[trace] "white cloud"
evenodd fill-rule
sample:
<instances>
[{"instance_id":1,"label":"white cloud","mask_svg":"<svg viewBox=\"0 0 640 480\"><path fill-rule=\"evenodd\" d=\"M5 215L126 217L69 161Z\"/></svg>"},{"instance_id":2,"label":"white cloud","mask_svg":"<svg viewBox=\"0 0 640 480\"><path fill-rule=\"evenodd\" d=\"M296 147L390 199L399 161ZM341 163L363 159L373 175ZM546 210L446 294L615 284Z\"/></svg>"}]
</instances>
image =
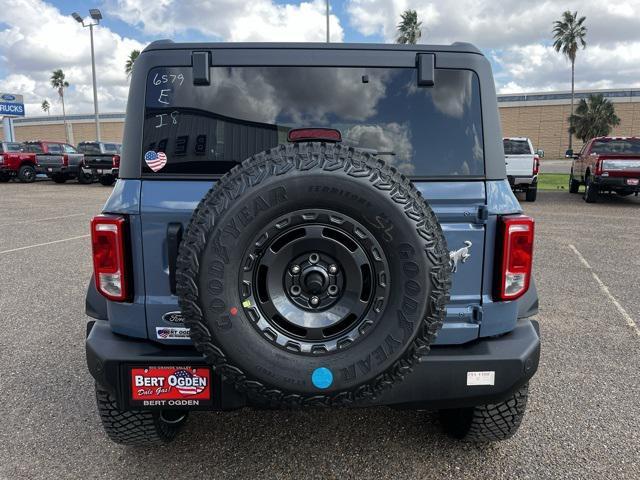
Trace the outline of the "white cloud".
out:
<instances>
[{"instance_id":1,"label":"white cloud","mask_svg":"<svg viewBox=\"0 0 640 480\"><path fill-rule=\"evenodd\" d=\"M24 94L27 114L32 116L44 114L39 107L43 99L49 99L52 114L62 114L57 92L49 85L49 77L54 69L62 68L71 86L65 94L65 104L69 113L92 112L93 108L89 32L69 16L41 0L2 0L0 11L0 23L9 26L0 31L0 67L8 72L7 76L0 78L0 90ZM126 102L128 82L124 72L124 65L130 50L143 48L143 44L135 40L123 37L102 26L94 28L97 78L100 111L122 111Z\"/></svg>"},{"instance_id":2,"label":"white cloud","mask_svg":"<svg viewBox=\"0 0 640 480\"><path fill-rule=\"evenodd\" d=\"M47 97L52 106L50 114L61 114L62 110L55 90L50 87L49 78L54 69L62 68L71 86L65 94L65 104L68 113L88 113L93 111L89 32L72 19L68 12L62 12L44 0L0 0L0 71L7 72L0 80L0 90L24 94L28 116L44 115L40 108L41 101ZM215 0L204 3L194 0L114 0L103 9L106 15L114 16L139 27L146 33L156 38L164 38L196 31L212 40L239 41L325 41L324 0L282 5L270 0L250 0L243 2L232 0ZM124 72L125 61L131 50L144 48L144 44L134 39L117 34L103 24L94 29L99 106L101 112L124 111L128 92L128 81ZM342 41L344 35L337 16L330 15L332 41Z\"/></svg>"},{"instance_id":3,"label":"white cloud","mask_svg":"<svg viewBox=\"0 0 640 480\"><path fill-rule=\"evenodd\" d=\"M136 19L135 23L146 33L154 36L169 37L179 33L194 31L211 37L228 41L298 41L321 42L326 40L325 0L316 0L293 4L277 4L272 0L214 0L206 2L195 0L112 0L107 10L112 14L131 24L131 18ZM330 19L331 41L338 42L343 41L343 31L338 18L331 14Z\"/></svg>"},{"instance_id":4,"label":"white cloud","mask_svg":"<svg viewBox=\"0 0 640 480\"><path fill-rule=\"evenodd\" d=\"M570 76L568 63L550 47L552 24L567 8L586 16L588 49L578 52L576 81L579 88L598 88L628 86L638 86L640 77L640 64L638 60L640 41L640 0L631 0L605 3L594 0L570 0L560 3L553 0L526 2L519 0L480 1L475 0L350 0L347 6L350 24L363 35L380 35L387 41L393 41L396 35L396 27L402 12L409 8L415 9L423 23L421 43L449 44L455 41L472 42L488 54L500 68L496 78L499 91L504 92L561 89L570 88Z\"/></svg>"}]
</instances>

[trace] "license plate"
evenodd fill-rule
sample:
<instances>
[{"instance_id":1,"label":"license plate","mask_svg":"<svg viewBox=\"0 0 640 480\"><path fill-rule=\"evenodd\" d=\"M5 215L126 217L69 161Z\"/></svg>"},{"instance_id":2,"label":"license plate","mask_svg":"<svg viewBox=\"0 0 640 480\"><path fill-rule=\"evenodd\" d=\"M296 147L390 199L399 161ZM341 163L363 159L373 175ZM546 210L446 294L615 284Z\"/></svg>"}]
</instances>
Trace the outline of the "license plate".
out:
<instances>
[{"instance_id":1,"label":"license plate","mask_svg":"<svg viewBox=\"0 0 640 480\"><path fill-rule=\"evenodd\" d=\"M52 172L54 170L51 168L47 168L48 173L49 172Z\"/></svg>"},{"instance_id":2,"label":"license plate","mask_svg":"<svg viewBox=\"0 0 640 480\"><path fill-rule=\"evenodd\" d=\"M175 408L184 407L198 407L211 403L211 369L207 367L175 366L152 366L148 367L130 367L130 380L131 392L130 401L132 405L147 407Z\"/></svg>"},{"instance_id":3,"label":"license plate","mask_svg":"<svg viewBox=\"0 0 640 480\"><path fill-rule=\"evenodd\" d=\"M627 179L627 184L630 185L636 186L639 185L640 181L640 179Z\"/></svg>"}]
</instances>

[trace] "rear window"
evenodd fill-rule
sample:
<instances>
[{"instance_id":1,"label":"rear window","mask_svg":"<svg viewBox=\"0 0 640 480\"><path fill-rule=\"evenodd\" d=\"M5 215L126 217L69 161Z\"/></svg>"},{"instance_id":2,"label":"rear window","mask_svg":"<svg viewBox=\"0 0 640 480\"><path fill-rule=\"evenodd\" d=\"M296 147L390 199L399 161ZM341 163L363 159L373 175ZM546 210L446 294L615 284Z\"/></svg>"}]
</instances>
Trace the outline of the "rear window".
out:
<instances>
[{"instance_id":1,"label":"rear window","mask_svg":"<svg viewBox=\"0 0 640 480\"><path fill-rule=\"evenodd\" d=\"M633 154L640 155L640 139L613 139L611 140L600 140L594 141L591 149L591 153L604 154Z\"/></svg>"},{"instance_id":2,"label":"rear window","mask_svg":"<svg viewBox=\"0 0 640 480\"><path fill-rule=\"evenodd\" d=\"M525 140L518 140L504 139L503 142L505 155L529 155L533 153L530 148L529 143Z\"/></svg>"},{"instance_id":3,"label":"rear window","mask_svg":"<svg viewBox=\"0 0 640 480\"><path fill-rule=\"evenodd\" d=\"M10 142L0 142L0 153L11 152L19 152L23 151L23 147L20 143Z\"/></svg>"},{"instance_id":4,"label":"rear window","mask_svg":"<svg viewBox=\"0 0 640 480\"><path fill-rule=\"evenodd\" d=\"M92 142L84 142L86 143L82 143L78 144L78 152L88 154L99 154L101 153L100 146L98 143Z\"/></svg>"},{"instance_id":5,"label":"rear window","mask_svg":"<svg viewBox=\"0 0 640 480\"><path fill-rule=\"evenodd\" d=\"M26 143L24 144L26 152L35 153L44 153L42 146L40 143Z\"/></svg>"},{"instance_id":6,"label":"rear window","mask_svg":"<svg viewBox=\"0 0 640 480\"><path fill-rule=\"evenodd\" d=\"M143 156L162 174L223 174L251 155L287 142L287 133L291 128L320 127L339 129L344 143L376 153L404 174L416 176L484 175L484 160L479 81L472 71L435 69L435 87L418 87L416 68L303 67L213 67L211 71L211 85L193 86L191 68L156 68L149 73L146 90ZM154 151L166 153L166 165L159 169ZM143 160L143 174L154 173Z\"/></svg>"}]
</instances>

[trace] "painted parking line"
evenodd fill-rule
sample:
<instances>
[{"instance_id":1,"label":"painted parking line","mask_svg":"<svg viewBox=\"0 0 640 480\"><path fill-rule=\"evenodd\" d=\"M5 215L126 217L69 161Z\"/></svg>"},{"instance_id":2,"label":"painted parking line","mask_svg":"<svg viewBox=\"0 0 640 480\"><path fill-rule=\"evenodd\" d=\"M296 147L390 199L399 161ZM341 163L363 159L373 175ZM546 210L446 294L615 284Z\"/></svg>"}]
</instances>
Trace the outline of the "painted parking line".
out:
<instances>
[{"instance_id":1,"label":"painted parking line","mask_svg":"<svg viewBox=\"0 0 640 480\"><path fill-rule=\"evenodd\" d=\"M90 233L85 235L77 236L59 240L52 241L39 244L26 246L8 250L0 251L0 255L15 252L33 248L45 246L64 242L90 237Z\"/></svg>"},{"instance_id":2,"label":"painted parking line","mask_svg":"<svg viewBox=\"0 0 640 480\"><path fill-rule=\"evenodd\" d=\"M613 304L625 320L629 327L640 337L640 328L638 325L612 294L609 289L594 271L592 267L574 245L568 244L569 248L573 251L583 265L590 270L593 277L598 284L601 290Z\"/></svg>"},{"instance_id":3,"label":"painted parking line","mask_svg":"<svg viewBox=\"0 0 640 480\"><path fill-rule=\"evenodd\" d=\"M42 222L62 219L75 217L82 216L89 216L90 214L79 213L77 214L73 214L61 216L43 218L30 220L18 221L4 224L0 224L0 227L26 224Z\"/></svg>"}]
</instances>

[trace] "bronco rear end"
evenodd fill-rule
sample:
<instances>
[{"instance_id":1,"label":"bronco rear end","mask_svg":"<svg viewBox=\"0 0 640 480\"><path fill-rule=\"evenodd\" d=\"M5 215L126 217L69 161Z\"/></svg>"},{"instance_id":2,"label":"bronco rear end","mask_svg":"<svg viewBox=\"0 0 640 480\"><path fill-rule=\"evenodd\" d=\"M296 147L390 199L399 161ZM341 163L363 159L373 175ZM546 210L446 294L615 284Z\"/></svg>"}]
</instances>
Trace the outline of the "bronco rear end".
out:
<instances>
[{"instance_id":1,"label":"bronco rear end","mask_svg":"<svg viewBox=\"0 0 640 480\"><path fill-rule=\"evenodd\" d=\"M87 295L87 312L91 317L86 345L89 370L95 379L99 413L108 436L116 442L131 444L168 442L175 436L190 410L231 410L246 407L290 408L381 405L439 410L446 430L457 438L480 441L499 440L513 436L524 414L529 380L537 370L540 347L537 323L529 318L537 312L537 297L531 273L534 221L524 215L507 182L493 79L488 61L471 45L431 46L279 44L177 44L167 41L152 43L136 61L128 104L120 177L102 213L91 222L95 274Z\"/></svg>"}]
</instances>

